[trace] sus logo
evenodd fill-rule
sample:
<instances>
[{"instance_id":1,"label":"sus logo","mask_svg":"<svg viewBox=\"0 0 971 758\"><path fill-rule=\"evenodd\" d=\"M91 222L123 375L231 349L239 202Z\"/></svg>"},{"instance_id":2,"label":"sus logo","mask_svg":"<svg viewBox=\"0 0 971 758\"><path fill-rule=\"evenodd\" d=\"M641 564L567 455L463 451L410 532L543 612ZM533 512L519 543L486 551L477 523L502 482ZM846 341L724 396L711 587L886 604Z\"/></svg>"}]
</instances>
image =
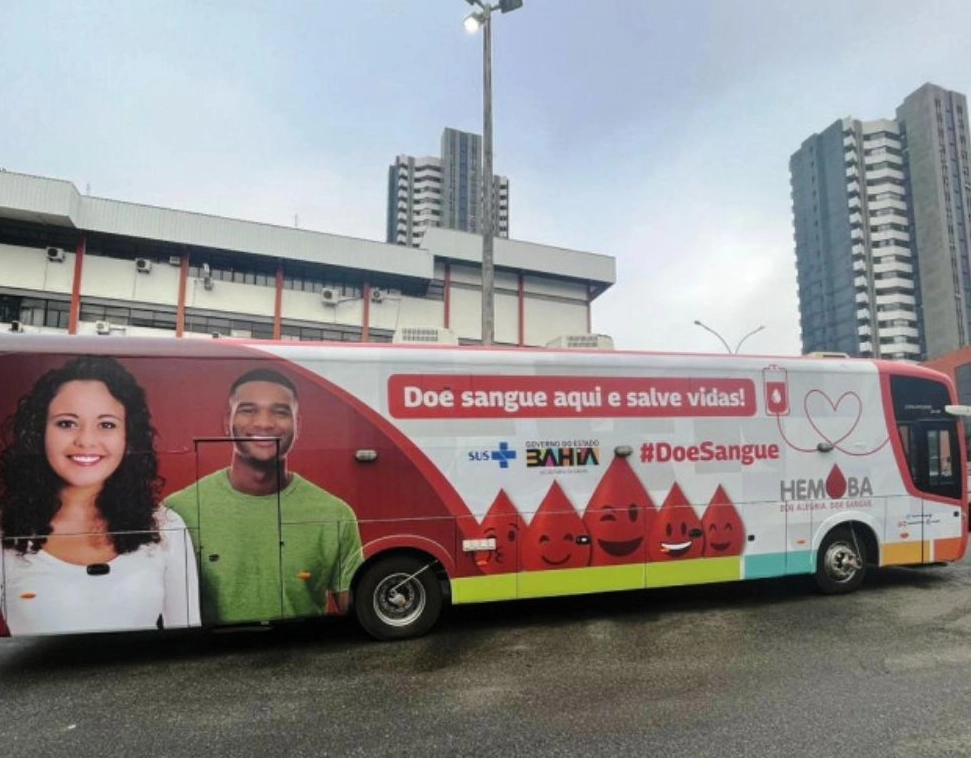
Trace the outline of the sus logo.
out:
<instances>
[{"instance_id":1,"label":"sus logo","mask_svg":"<svg viewBox=\"0 0 971 758\"><path fill-rule=\"evenodd\" d=\"M615 457L592 495L585 512L583 522L592 539L593 565L613 565L646 562L645 539L656 514L655 505L625 458Z\"/></svg>"},{"instance_id":2,"label":"sus logo","mask_svg":"<svg viewBox=\"0 0 971 758\"><path fill-rule=\"evenodd\" d=\"M678 485L674 484L660 509L648 534L647 551L649 561L665 561L698 558L702 556L704 548L704 534L701 522Z\"/></svg>"},{"instance_id":3,"label":"sus logo","mask_svg":"<svg viewBox=\"0 0 971 758\"><path fill-rule=\"evenodd\" d=\"M479 537L495 539L497 547L492 551L475 552L475 561L480 570L487 574L494 574L518 571L519 560L518 552L523 523L518 511L504 491L500 491L482 522Z\"/></svg>"},{"instance_id":4,"label":"sus logo","mask_svg":"<svg viewBox=\"0 0 971 758\"><path fill-rule=\"evenodd\" d=\"M704 557L737 556L743 554L745 541L745 530L740 515L722 487L719 485L703 515L702 526L704 533Z\"/></svg>"},{"instance_id":5,"label":"sus logo","mask_svg":"<svg viewBox=\"0 0 971 758\"><path fill-rule=\"evenodd\" d=\"M560 486L554 481L531 522L525 531L525 537L522 544L522 565L524 569L530 571L585 567L591 563L591 541L579 516Z\"/></svg>"}]
</instances>

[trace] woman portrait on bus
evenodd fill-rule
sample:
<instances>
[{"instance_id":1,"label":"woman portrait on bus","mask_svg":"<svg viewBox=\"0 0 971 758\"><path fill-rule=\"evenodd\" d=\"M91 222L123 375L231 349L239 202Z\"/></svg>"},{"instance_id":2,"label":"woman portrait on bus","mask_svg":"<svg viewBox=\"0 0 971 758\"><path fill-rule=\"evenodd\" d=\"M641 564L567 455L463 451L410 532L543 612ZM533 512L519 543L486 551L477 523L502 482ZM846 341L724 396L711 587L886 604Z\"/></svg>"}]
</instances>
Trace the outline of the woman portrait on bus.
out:
<instances>
[{"instance_id":1,"label":"woman portrait on bus","mask_svg":"<svg viewBox=\"0 0 971 758\"><path fill-rule=\"evenodd\" d=\"M182 627L199 624L198 580L192 547L182 518L160 504L161 480L154 446L155 434L143 389L120 363L110 357L82 356L42 375L4 424L4 448L0 456L0 525L3 548L3 595L0 611L12 635Z\"/></svg>"}]
</instances>

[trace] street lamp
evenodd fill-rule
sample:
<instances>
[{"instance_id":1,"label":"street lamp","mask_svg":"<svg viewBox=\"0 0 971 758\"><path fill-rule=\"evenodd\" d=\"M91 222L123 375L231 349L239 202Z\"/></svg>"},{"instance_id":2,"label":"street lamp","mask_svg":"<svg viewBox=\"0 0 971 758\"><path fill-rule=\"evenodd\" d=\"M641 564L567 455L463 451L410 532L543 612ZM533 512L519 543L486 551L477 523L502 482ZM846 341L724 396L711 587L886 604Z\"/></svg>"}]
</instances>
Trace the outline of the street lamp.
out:
<instances>
[{"instance_id":1,"label":"street lamp","mask_svg":"<svg viewBox=\"0 0 971 758\"><path fill-rule=\"evenodd\" d=\"M738 353L742 345L748 338L765 329L765 325L761 325L744 335L736 344L733 351L729 345L723 337L715 330L699 320L694 320L694 324L704 329L714 335L723 345L728 353L733 355Z\"/></svg>"},{"instance_id":2,"label":"street lamp","mask_svg":"<svg viewBox=\"0 0 971 758\"><path fill-rule=\"evenodd\" d=\"M519 9L524 0L499 0L498 4L492 5L486 0L465 0L468 4L477 8L464 21L464 28L471 34L481 28L483 32L483 167L482 192L483 209L482 238L482 345L492 345L494 340L494 236L493 213L493 168L491 18L494 9L504 13Z\"/></svg>"}]
</instances>

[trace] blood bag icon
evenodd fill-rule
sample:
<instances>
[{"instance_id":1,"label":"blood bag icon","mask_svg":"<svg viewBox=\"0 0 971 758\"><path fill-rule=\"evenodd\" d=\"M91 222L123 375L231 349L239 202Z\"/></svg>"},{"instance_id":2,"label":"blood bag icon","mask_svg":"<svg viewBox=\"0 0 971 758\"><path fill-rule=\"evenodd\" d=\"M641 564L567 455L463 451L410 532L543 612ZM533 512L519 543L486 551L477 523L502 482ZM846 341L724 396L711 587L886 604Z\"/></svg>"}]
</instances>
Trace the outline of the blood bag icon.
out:
<instances>
[{"instance_id":1,"label":"blood bag icon","mask_svg":"<svg viewBox=\"0 0 971 758\"><path fill-rule=\"evenodd\" d=\"M762 370L766 412L770 415L789 415L789 396L787 376L786 370L776 365L770 365Z\"/></svg>"}]
</instances>

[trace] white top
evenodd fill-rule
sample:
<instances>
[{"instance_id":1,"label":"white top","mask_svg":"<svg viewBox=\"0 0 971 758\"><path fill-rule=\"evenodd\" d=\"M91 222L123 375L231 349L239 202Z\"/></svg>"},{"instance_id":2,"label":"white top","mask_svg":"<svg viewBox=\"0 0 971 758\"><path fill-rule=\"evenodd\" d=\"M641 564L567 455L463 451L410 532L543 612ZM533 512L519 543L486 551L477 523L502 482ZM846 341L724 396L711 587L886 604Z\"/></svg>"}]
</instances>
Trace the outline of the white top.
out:
<instances>
[{"instance_id":1,"label":"white top","mask_svg":"<svg viewBox=\"0 0 971 758\"><path fill-rule=\"evenodd\" d=\"M2 550L0 609L12 635L53 634L156 629L160 615L164 628L199 626L200 622L197 568L190 538L183 520L173 511L161 506L156 516L162 541L143 545L133 552L119 555L107 563L109 572L99 575L88 574L87 566L68 563L44 551L21 554L9 548Z\"/></svg>"}]
</instances>

